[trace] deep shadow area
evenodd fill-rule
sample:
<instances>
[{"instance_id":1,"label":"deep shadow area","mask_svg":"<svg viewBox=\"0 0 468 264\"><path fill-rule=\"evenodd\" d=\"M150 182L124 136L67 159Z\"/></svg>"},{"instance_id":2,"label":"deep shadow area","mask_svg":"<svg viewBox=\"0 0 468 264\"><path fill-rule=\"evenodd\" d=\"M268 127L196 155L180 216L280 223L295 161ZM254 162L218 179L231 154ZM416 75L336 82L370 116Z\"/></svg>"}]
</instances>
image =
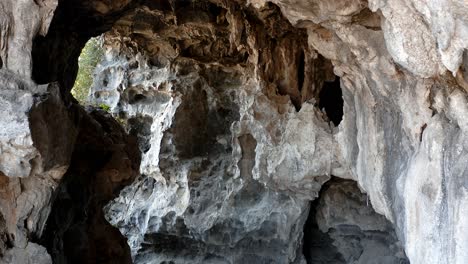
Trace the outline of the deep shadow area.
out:
<instances>
[{"instance_id":1,"label":"deep shadow area","mask_svg":"<svg viewBox=\"0 0 468 264\"><path fill-rule=\"evenodd\" d=\"M342 91L340 85L340 78L336 77L334 81L330 82L325 82L320 92L319 97L319 109L325 109L327 115L330 121L332 121L335 126L339 125L343 117L343 105L344 103L342 95Z\"/></svg>"},{"instance_id":2,"label":"deep shadow area","mask_svg":"<svg viewBox=\"0 0 468 264\"><path fill-rule=\"evenodd\" d=\"M384 216L376 213L367 199L367 195L361 192L355 181L333 177L330 181L323 185L318 198L312 202L308 218L304 227L304 236L303 253L308 264L343 263L358 263L400 264L409 263L402 246L398 239L393 226Z\"/></svg>"},{"instance_id":3,"label":"deep shadow area","mask_svg":"<svg viewBox=\"0 0 468 264\"><path fill-rule=\"evenodd\" d=\"M54 194L51 212L48 218L45 230L40 242L46 247L55 264L109 263L116 264L123 264L132 263L129 247L126 240L119 231L105 220L102 208L106 204L118 194L122 188L134 180L137 175L140 162L140 155L135 138L127 135L119 123L102 110L92 110L86 115L83 109L73 106L81 117L79 121L79 132L72 156L71 164Z\"/></svg>"},{"instance_id":4,"label":"deep shadow area","mask_svg":"<svg viewBox=\"0 0 468 264\"><path fill-rule=\"evenodd\" d=\"M50 160L64 159L64 164L69 164L67 171L54 191L51 200L51 211L48 217L44 232L37 242L46 247L54 263L132 263L130 249L124 236L106 221L102 208L106 204L118 194L122 188L132 182L139 172L140 155L136 139L128 135L118 122L103 110L83 109L70 93L77 76L79 55L88 40L109 30L118 19L139 5L142 1L106 1L106 12L101 12L102 5L98 5L92 0L59 0L46 36L37 36L34 40L32 50L33 69L32 78L38 84L57 82L60 90L60 97L66 106L67 116L72 124L72 131L76 131L77 135L60 135L51 142L43 143L45 149L54 155ZM51 146L63 147L66 142L73 150L71 157L50 151ZM51 108L51 119L57 116ZM43 137L38 137L37 142L44 142ZM92 71L90 70L85 77L89 78ZM57 140L63 137L65 143ZM83 86L89 88L89 82ZM49 131L42 132L41 136Z\"/></svg>"},{"instance_id":5,"label":"deep shadow area","mask_svg":"<svg viewBox=\"0 0 468 264\"><path fill-rule=\"evenodd\" d=\"M317 208L318 207L320 198L330 185L330 181L323 185L318 198L311 202L311 204L308 218L304 226L304 234L303 253L307 263L321 263L326 264L331 263L342 264L346 263L341 255L333 244L333 241L328 234L321 231L318 226L316 218Z\"/></svg>"}]
</instances>

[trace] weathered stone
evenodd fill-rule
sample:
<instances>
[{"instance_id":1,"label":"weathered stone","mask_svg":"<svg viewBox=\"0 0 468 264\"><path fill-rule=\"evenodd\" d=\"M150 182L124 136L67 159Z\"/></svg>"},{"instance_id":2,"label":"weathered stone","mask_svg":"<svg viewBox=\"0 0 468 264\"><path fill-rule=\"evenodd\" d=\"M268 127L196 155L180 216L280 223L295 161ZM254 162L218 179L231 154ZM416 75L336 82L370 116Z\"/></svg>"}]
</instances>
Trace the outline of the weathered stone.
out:
<instances>
[{"instance_id":1,"label":"weathered stone","mask_svg":"<svg viewBox=\"0 0 468 264\"><path fill-rule=\"evenodd\" d=\"M406 261L399 240L411 263L467 263L468 238L464 216L468 207L466 164L467 66L467 4L459 1L379 0L314 1L292 0L109 1L97 0L74 1L8 0L0 3L0 257L2 263L72 263L76 262L123 263L143 263L287 263L320 262L319 256L301 248L311 200L317 199L311 210L316 221L315 233L326 258L347 263L396 263ZM107 104L113 117L95 109L83 110L69 93L76 75L78 53L90 37L104 33L105 58L97 69L90 96L95 104ZM347 182L335 186L330 175L355 180L368 199Z\"/></svg>"},{"instance_id":2,"label":"weathered stone","mask_svg":"<svg viewBox=\"0 0 468 264\"><path fill-rule=\"evenodd\" d=\"M1 69L2 82L4 88L0 94L2 118L0 122L2 127L1 133L0 170L1 186L0 213L5 222L5 228L2 232L5 253L5 261L13 263L35 263L35 254L46 251L39 246L29 242L30 238L38 238L42 235L49 212L52 194L62 176L66 172L71 154L75 132L74 127L60 98L59 89L55 84L38 86L30 81L23 81L14 77L10 71ZM32 249L27 255L23 253L24 248L31 245ZM41 263L46 263L50 257L41 257Z\"/></svg>"},{"instance_id":3,"label":"weathered stone","mask_svg":"<svg viewBox=\"0 0 468 264\"><path fill-rule=\"evenodd\" d=\"M15 1L17 0L7 0L0 2L0 38L0 54L1 68L7 69L20 76L27 79L31 77L32 71L32 47L34 38L39 35L44 36L48 31L49 26L58 3L58 0L41 0L37 1L25 0Z\"/></svg>"},{"instance_id":4,"label":"weathered stone","mask_svg":"<svg viewBox=\"0 0 468 264\"><path fill-rule=\"evenodd\" d=\"M33 57L42 46L37 44L38 39L48 39L50 23L56 32L57 17L54 9L59 8L59 15L63 14L64 4L57 5L57 1L42 0L36 1L1 1L0 6L0 179L0 263L53 263L45 248L37 244L43 243L44 231L57 190L62 190L62 177L68 170L76 144L78 132L78 120L86 118L87 114L70 103L69 87L64 86L64 79L57 78L58 74L46 70L49 66ZM108 176L116 186L104 183L114 191L118 190L117 185L125 181L120 177L115 177L114 173ZM54 62L56 67L63 70L70 57L58 56ZM79 53L80 42L67 47L67 52L77 55L71 59L75 61ZM32 80L37 69L41 70L41 78L48 81L41 86ZM124 180L131 181L131 173L125 172ZM113 230L117 239L123 239L117 230ZM53 50L60 47L50 45L46 50ZM98 232L105 235L109 227ZM132 153L134 159L140 156L136 153ZM39 52L44 57L45 48ZM73 72L66 77L73 79ZM49 55L48 60L52 61L54 57ZM124 249L123 254L128 253L128 249ZM89 221L89 226L93 226L93 222ZM102 223L106 220L101 215ZM54 257L55 262L60 261Z\"/></svg>"},{"instance_id":5,"label":"weathered stone","mask_svg":"<svg viewBox=\"0 0 468 264\"><path fill-rule=\"evenodd\" d=\"M43 244L47 247L55 263L91 263L99 260L99 263L131 263L130 252L125 238L114 228L105 221L102 211L102 207L119 192L121 188L134 180L137 174L140 157L135 140L127 135L116 121L103 111L91 110L87 116L82 109L77 109L80 118L78 127L79 131L71 160L70 166L57 189L53 205L42 240Z\"/></svg>"},{"instance_id":6,"label":"weathered stone","mask_svg":"<svg viewBox=\"0 0 468 264\"><path fill-rule=\"evenodd\" d=\"M340 1L323 4L276 1L285 15L293 24L307 29L309 47L290 42L284 46L290 49L283 57L281 37L289 33L301 40L303 32L294 30L283 20L275 18L274 9L268 4L256 3L257 10L246 8L244 16L232 15L228 22L232 28L250 32L246 42L234 38L241 33L233 33L225 46L232 45L232 41L247 50L249 55L242 79L233 101L239 110L239 121L233 122L230 135L221 141L232 145L234 161L231 166L241 165L233 174L240 173L264 184L267 188L301 200L313 199L330 174L357 180L370 197L372 206L395 224L398 236L410 247L428 246L435 249L426 255L409 252L410 260L421 264L435 258L438 262L455 261L456 257L438 258L438 254L445 252L438 240L429 239L429 234L444 232L445 228L436 221L425 225L432 231L422 234L407 219L416 209L406 211L412 195L400 195L403 190L417 188L425 183L409 179L419 174L407 169L414 164L414 156L424 144L429 124L441 122L434 117L449 110L446 100L441 100L437 109L433 104L435 89L455 89L448 75L437 81L420 78L439 75L443 67L436 49L435 39L423 20L404 27L417 11L401 3L394 3L390 6L380 7L383 13L373 14L370 10L376 10L374 3L367 8L364 3L353 2L344 9ZM321 115L314 119L318 109L306 101L310 99L320 100L318 93L324 80L331 80L328 72L305 59L304 77L320 68L323 72L313 78L322 80L314 87L310 81L304 86L311 91L308 98L301 97L298 84L289 77L300 76L287 68L298 69L301 63L290 63L302 56L309 58L315 54L314 50L333 62L335 74L341 78L344 102L343 120L338 128L328 127ZM159 164L161 174L182 175L166 168L181 168L177 160L177 145L198 149L196 141L211 142L203 136L204 125L200 126L203 116L210 117L207 105L201 102L221 90L207 81L215 92L207 92L207 98L189 92L196 102L190 103L193 108L183 107L185 91L180 89L182 96L172 119L172 126L190 127L199 132L196 138L176 136L170 127L161 129L171 146L161 148L160 155L152 164ZM209 191L210 201L191 195L188 201L169 194L164 196L169 205L174 198L196 214L201 203L205 209L221 199L210 196L218 192ZM198 65L210 60L220 61L219 56L205 51L202 61L192 53L198 49L192 48L188 54L178 40L186 38L175 29L168 31L182 57L195 57ZM189 234L207 232L213 217L201 217L192 224L192 216L184 212L182 230L189 229ZM144 37L135 39L149 57L163 56L155 46L168 47L161 41L168 36L165 32L158 41L153 41L146 32ZM171 70L163 77L179 82L181 78L171 78L172 71L192 72L201 70L198 66L190 66L186 70L172 54L165 63L176 65L169 67L159 66ZM202 194L199 185L192 185L191 181L203 181L205 169L212 170L208 167L196 170L196 176L177 176L178 181L188 184L188 188ZM240 142L251 136L255 141L254 162L242 158L243 151ZM111 219L120 210L128 197L143 187L134 187L133 191L123 194L115 205L110 205ZM152 214L133 206L134 213L145 212L149 222L153 214L160 218L172 211L166 206ZM409 10L391 18L385 9ZM118 27L121 33L129 35L128 24L123 22ZM294 50L303 51L304 55L294 58ZM422 33L427 35L423 41L413 37ZM129 216L120 216L111 221L117 223ZM184 156L201 156L191 150ZM204 32L194 23L193 32ZM170 233L175 231L158 231L161 227L156 224L156 232ZM151 250L146 247L143 254L149 257ZM462 120L459 113L450 120ZM174 27L168 21L163 29ZM230 212L221 204L218 210ZM226 13L235 13L228 5ZM233 228L232 234L239 235L239 231ZM152 31L157 34L160 29L153 27ZM167 253L158 250L158 257ZM147 232L140 229L138 237ZM291 108L291 101L299 112ZM172 154L163 154L166 148ZM444 186L441 180L436 188ZM306 206L300 206L300 211L306 210ZM191 32L186 26L184 34ZM464 96L457 96L460 103ZM266 43L278 43L273 47ZM255 69L249 76L249 68ZM176 118L189 114L181 120ZM218 170L216 174L227 174ZM162 161L161 155L168 157ZM287 78L282 76L287 71Z\"/></svg>"},{"instance_id":7,"label":"weathered stone","mask_svg":"<svg viewBox=\"0 0 468 264\"><path fill-rule=\"evenodd\" d=\"M408 263L402 246L398 239L391 223L373 210L366 196L361 193L355 182L348 180L340 180L334 179L324 185L319 198L313 203L305 229L305 238L304 249L307 259L310 263Z\"/></svg>"}]
</instances>

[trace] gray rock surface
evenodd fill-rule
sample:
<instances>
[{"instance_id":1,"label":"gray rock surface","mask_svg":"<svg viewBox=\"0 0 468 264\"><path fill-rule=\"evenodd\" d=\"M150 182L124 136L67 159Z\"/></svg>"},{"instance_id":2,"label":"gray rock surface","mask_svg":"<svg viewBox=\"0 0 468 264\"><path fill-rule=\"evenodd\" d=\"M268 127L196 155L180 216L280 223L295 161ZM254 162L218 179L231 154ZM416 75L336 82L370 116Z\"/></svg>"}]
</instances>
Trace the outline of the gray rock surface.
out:
<instances>
[{"instance_id":1,"label":"gray rock surface","mask_svg":"<svg viewBox=\"0 0 468 264\"><path fill-rule=\"evenodd\" d=\"M338 162L337 145L333 137L333 128L325 120L325 115L314 106L314 97L324 80L330 80L330 70L322 66L325 62L319 58L309 61L303 71L316 71L316 83L310 82L309 94L300 95L299 76L274 77L277 83L270 86L262 79L285 69L298 67L297 62L291 62L288 57L275 58L277 63L272 72L267 66L258 73L242 72L243 67L220 66L185 58L176 59L163 56L172 52L148 54L151 50L169 49L162 40L146 37L133 43L127 37L135 27L130 16L117 23L115 31L104 36L108 50L104 60L98 68L92 95L97 104L107 103L115 115L127 125L128 131L138 136L143 157L140 169L142 176L132 185L124 189L119 197L106 207L107 219L127 236L137 262L158 263L162 261L187 261L188 256L194 261L224 261L235 263L242 261L289 262L302 260L300 249L302 230L308 208L308 200L314 199L332 171L343 171ZM279 14L277 9L269 6L256 13L260 20L269 13L272 20L262 27L282 27L297 34L299 49L290 53L308 52L302 41L303 31L295 31ZM270 61L276 52L285 53L291 43L277 47L265 47L266 53L259 53L261 43L250 46L252 54L247 63L254 63L258 56ZM163 38L171 37L179 40L178 48L184 49L185 41L194 41L183 35L179 35L178 28L160 17L172 30L153 28ZM212 38L211 32L203 31L206 26L199 22L191 24L185 34L199 33L198 38ZM254 36L252 42L261 42L265 38L278 38L282 42L282 35L273 31L270 36ZM204 59L219 61L217 50L207 50ZM158 12L142 9L135 14L151 16ZM165 245L157 239L174 243L180 246L157 248ZM199 44L195 42L188 50L181 53L196 52ZM284 96L275 94L278 89L292 97L292 103ZM212 30L222 33L224 27L214 24ZM145 26L145 20L139 22L139 30ZM180 247L189 249L181 254ZM286 80L290 85L281 86ZM236 21L240 24L250 21Z\"/></svg>"},{"instance_id":2,"label":"gray rock surface","mask_svg":"<svg viewBox=\"0 0 468 264\"><path fill-rule=\"evenodd\" d=\"M402 246L410 263L467 263L468 239L466 215L468 211L467 159L468 5L462 1L379 0L311 1L298 0L102 1L94 0L70 1L35 0L1 1L0 7L0 263L72 263L76 262L129 263L131 254L135 263L303 263L311 252L302 249L305 225L315 219L317 239L324 247L324 256L347 263L397 263L406 259ZM109 31L103 36L106 54L98 68L90 96L96 104L108 104L113 117L92 109L85 112L69 94L77 71L77 56L88 38ZM323 187L332 175L355 181L366 197L348 184ZM332 93L329 103L321 92L339 82L342 93ZM344 107L342 120L336 119L336 108ZM132 138L137 137L141 162ZM122 233L109 226L105 219Z\"/></svg>"},{"instance_id":3,"label":"gray rock surface","mask_svg":"<svg viewBox=\"0 0 468 264\"><path fill-rule=\"evenodd\" d=\"M356 180L369 195L372 206L395 225L398 236L403 242L412 263L462 263L465 258L460 249L464 242L463 220L454 215L464 207L464 185L459 181L467 177L461 173L449 178L442 157L464 142L462 128L464 110L459 110L466 100L460 81L443 72L445 67L454 73L458 71L457 63L448 66L447 61L457 61L457 54L450 59L438 48L438 38L428 25L429 17L420 17L418 9L407 3L394 2L382 5L353 1L348 2L307 3L299 1L275 1L292 24L307 31L308 46L287 45L288 49L301 48L310 56L316 52L333 62L333 72L341 78L344 102L344 119L337 128L329 127L313 102L314 96L299 98L288 78L270 78L265 83L263 77L269 77L268 69L261 66L261 61L276 60L274 68L278 74L287 70L290 62L282 56L282 50L258 47L261 36L252 37L244 44L235 43L235 37L241 35L234 30L227 45L234 44L249 51L248 65L253 65L253 72L249 75L249 66L245 67L243 78L232 103L238 105L239 116L221 142L228 142L233 151L225 158L231 167L237 167L241 180L247 174L267 188L301 201L315 198L321 186L331 174ZM211 186L208 203L198 200L199 185L193 186L191 176L181 176L182 166L176 153L165 154L165 136L173 146L179 141L190 142L174 135L170 126L177 126L179 113L197 109L197 114L204 115L197 96L196 103L190 101L191 109L183 108L185 90L176 90L182 94L176 110L169 126L159 126L158 136L163 133L158 159L152 153L152 164L161 164L161 156L167 156L170 161L160 172L165 178L175 175L176 181L182 182L178 198L189 190L194 190L180 208L180 202L172 202L175 191L165 191L165 187L152 197L177 206L178 210L170 210L165 206L151 214L146 208L154 203L135 203L127 199L144 187L132 186L107 208L110 221L126 231L139 225L126 223L132 217L124 216L119 212L148 213L143 223L150 222L151 215L161 219L171 211L175 211L174 223L183 222L191 235L207 232L214 221L222 221L217 216L226 207L214 208L215 204L226 199ZM148 51L154 56L154 49L145 49L150 45L168 47L160 43L172 32L177 32L169 22L164 22L167 26L144 33L142 49ZM255 142L255 152L250 151L251 161L238 157L243 153L239 138L244 135L244 141ZM216 96L219 89L208 82L207 100L218 106ZM262 13L272 8L261 1L251 1L260 11L254 14L262 21ZM207 214L195 221L188 211L181 214L185 207L196 214L201 203ZM200 72L206 69L184 70L182 66L165 66L170 71L164 78L171 80L172 69L188 72ZM230 25L240 30L251 27L248 21L230 21ZM216 171L219 177L226 175L237 178L236 169ZM174 49L183 57L191 56L196 47L186 53L182 45ZM210 178L204 174L213 170L209 167L196 170L201 180ZM136 241L144 239L145 228L137 228L140 235L130 232ZM170 232L156 224L150 233ZM153 34L160 35L157 44L146 39ZM279 98L288 94L295 108ZM304 212L308 206L296 202L298 211ZM456 236L448 237L452 227L459 230ZM210 61L213 50L206 50L204 56ZM279 96L272 96L269 87L275 87ZM118 89L135 87L132 82ZM447 210L446 203L459 209ZM436 164L429 170L424 169L431 164L430 160ZM317 94L318 86L312 88L312 95ZM261 214L268 214L269 209L260 209ZM248 186L250 182L245 181L237 186ZM243 219L239 213L230 217ZM280 83L289 83L286 90ZM258 222L249 222L254 229ZM187 24L185 33L192 32ZM323 69L322 77L330 74ZM424 78L440 76L438 80ZM198 119L189 114L193 122ZM435 219L429 223L422 219ZM422 254L420 248L429 249ZM182 127L198 127L193 124ZM458 36L464 37L463 29ZM443 226L440 221L449 221ZM239 230L230 232L238 235ZM184 79L179 77L173 83ZM150 150L156 150L152 143ZM146 247L143 254L149 254ZM450 143L445 138L453 138Z\"/></svg>"},{"instance_id":4,"label":"gray rock surface","mask_svg":"<svg viewBox=\"0 0 468 264\"><path fill-rule=\"evenodd\" d=\"M32 73L32 55L31 55L34 38L39 35L43 36L47 34L51 21L53 17L54 11L58 4L58 0L41 0L37 1L21 0L7 0L0 2L0 32L1 36L0 55L0 64L1 68L8 69L26 79L30 78Z\"/></svg>"},{"instance_id":5,"label":"gray rock surface","mask_svg":"<svg viewBox=\"0 0 468 264\"><path fill-rule=\"evenodd\" d=\"M67 156L71 151L68 143L61 140L66 133L73 134L66 122L57 127L57 122L40 122L51 120L46 110L52 108L56 113L57 121L66 118L66 112L59 97L58 87L52 84L39 86L34 83L30 78L32 70L31 51L34 37L40 34L46 34L56 6L58 1L43 1L39 4L32 1L1 1L0 6L0 150L0 182L1 187L0 198L1 233L0 248L1 263L52 263L51 258L42 246L28 241L31 236L41 237L50 209L50 200L58 179L65 173ZM59 148L65 156L58 158L49 156ZM59 147L50 144L50 138L59 134L59 138L54 138L58 144L65 143ZM44 144L38 141L38 134L45 131L51 131L44 135ZM31 121L29 112L38 119Z\"/></svg>"},{"instance_id":6,"label":"gray rock surface","mask_svg":"<svg viewBox=\"0 0 468 264\"><path fill-rule=\"evenodd\" d=\"M348 180L339 180L335 178L324 185L319 198L312 204L311 215L306 224L304 246L310 252L305 254L308 261L312 263L408 263L401 244L398 239L391 223L373 210L366 196L361 193L355 182Z\"/></svg>"},{"instance_id":7,"label":"gray rock surface","mask_svg":"<svg viewBox=\"0 0 468 264\"><path fill-rule=\"evenodd\" d=\"M15 248L6 252L2 259L2 263L15 264L19 263L30 264L47 264L52 263L52 260L45 248L33 243L29 243L25 248Z\"/></svg>"},{"instance_id":8,"label":"gray rock surface","mask_svg":"<svg viewBox=\"0 0 468 264\"><path fill-rule=\"evenodd\" d=\"M55 199L62 183L62 178L69 169L79 130L84 130L80 121L87 118L88 114L70 101L69 91L62 80L55 79L44 83L37 82L33 72L39 68L46 71L42 77L46 79L52 76L49 65L39 63L33 59L35 53L44 54L48 52L37 47L37 40L46 38L56 23L55 11L59 1L47 0L27 0L15 1L5 0L0 3L0 214L0 263L52 263L52 258L44 246L45 228ZM69 53L80 49L79 43L67 46ZM117 186L121 179L113 177L113 184ZM131 179L132 174L125 170L126 180ZM103 228L99 231L106 235L107 229ZM122 237L117 231L117 240ZM53 263L61 263L56 258ZM87 243L94 242L90 238ZM50 60L54 57L49 53ZM109 146L100 146L104 149ZM54 63L59 64L58 59ZM136 159L139 155L133 155ZM112 196L103 202L107 202ZM48 49L58 48L55 46ZM95 139L101 135L97 134Z\"/></svg>"}]
</instances>

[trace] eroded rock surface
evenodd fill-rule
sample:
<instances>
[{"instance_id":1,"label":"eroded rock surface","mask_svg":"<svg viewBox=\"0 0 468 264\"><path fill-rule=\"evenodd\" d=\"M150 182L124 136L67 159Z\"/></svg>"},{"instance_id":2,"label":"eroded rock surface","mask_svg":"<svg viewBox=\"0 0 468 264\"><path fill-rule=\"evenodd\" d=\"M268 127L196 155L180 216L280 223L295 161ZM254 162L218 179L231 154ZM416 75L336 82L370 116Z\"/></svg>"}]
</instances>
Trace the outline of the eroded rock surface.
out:
<instances>
[{"instance_id":1,"label":"eroded rock surface","mask_svg":"<svg viewBox=\"0 0 468 264\"><path fill-rule=\"evenodd\" d=\"M428 130L432 124L447 131L455 117L446 98L454 96L464 105L465 96L457 79L442 73L444 68L432 34L421 19L407 27L403 23L412 23L402 18L387 18L387 10L408 8L413 14L419 12L411 7L383 5L378 13L374 3L359 2L311 4L295 1L276 1L289 22L279 14L277 8L267 3L254 2L254 6L234 8L230 5L217 3L216 9L212 4L187 6L174 4L168 11L149 6L143 13L161 22L143 31L145 18L132 23L131 15L116 25L116 31L107 35L132 39L142 50L134 52L147 59L146 63L123 62L128 66L112 65L120 69L101 69L101 73L113 86L96 84L96 93L113 107L113 112L135 113L124 109L131 101L123 95L136 88L142 100L133 100L132 110L151 100L143 81L127 82L113 76L138 76L147 71L145 67L164 68L165 73L158 76L155 90L167 91L169 85L159 85L170 79L171 95L175 102L164 114L165 121L146 137L150 162L165 180L143 180L152 173L142 168L142 182L126 189L119 198L108 206L108 219L135 240L135 250L144 246L135 259L143 261L160 256L163 261L168 250L154 250L157 233L183 238L183 245L196 244L196 251L215 242L199 234L206 234L219 223L240 220L242 228L262 229L253 215L243 218L245 213L228 213L238 204L227 205L230 195L218 191L230 180L224 178L219 186L212 176L244 179L241 183L234 183L240 193L248 192L260 196L263 188L285 195L295 201L296 217L307 209L306 201L316 197L321 186L331 174L356 180L369 195L372 206L396 226L396 233L408 249L427 246L432 249L423 254L410 250L410 262L457 262L464 253L455 253L459 238L432 239L434 233L442 235L448 230L437 221L426 223L419 217L421 209L433 219L452 219L450 226L458 226L463 222L435 203L445 199L432 195L445 188L446 181L431 182L417 178L426 176L410 168L421 166L416 155L428 156L426 143L442 146L446 142ZM343 120L337 128L331 126L317 105L323 81L334 81L333 73L340 77L344 101ZM210 107L218 107L221 96L230 100L223 105L236 105L239 116L237 120L229 116L223 120L232 126L220 136L215 129L208 129L213 134L207 137L207 128L203 123L217 124L219 117L210 113ZM229 86L237 86L229 97L217 82L210 81L213 61L231 70L225 81L240 69L243 77ZM149 184L163 188L152 196L171 205L156 209L157 202L134 202L127 199L133 195L143 193ZM246 59L231 66L224 56L239 58L235 53L212 47L214 34L227 48L236 45L238 51L247 52ZM190 85L206 92L205 96L177 87L177 83L184 83L187 78L202 79L201 84ZM210 164L200 167L194 160L186 159L193 156L221 163L214 172ZM210 158L210 152L221 141L233 150ZM422 208L415 193L422 189L434 200ZM215 231L229 234L228 240L219 243L232 246L232 236L241 234L231 223L230 231ZM144 224L131 224L121 212L130 212ZM216 249L223 260L236 262L235 253L228 254ZM196 18L188 12L180 19L177 12L185 9L197 10ZM223 26L231 28L229 39L223 40ZM283 222L282 230L296 232L293 227ZM270 209L261 207L255 213L270 214ZM264 196L254 204L270 199L269 204L275 204L275 200ZM465 186L455 185L461 190L449 190L453 193L463 193ZM295 251L289 249L290 261L296 258ZM161 144L154 146L154 138L161 138ZM434 169L437 175L443 176L443 169ZM179 127L184 127L184 135L178 135ZM184 260L170 255L167 260ZM197 183L209 179L209 186ZM407 206L415 203L419 204L409 211ZM112 95L113 100L107 99L106 93ZM177 186L168 192L168 185ZM117 60L107 56L109 63ZM187 95L195 101L186 102ZM251 144L250 151L242 148ZM167 184L167 177L175 179ZM439 76L438 80L425 78ZM334 71L330 72L330 60ZM196 142L207 142L201 146Z\"/></svg>"},{"instance_id":2,"label":"eroded rock surface","mask_svg":"<svg viewBox=\"0 0 468 264\"><path fill-rule=\"evenodd\" d=\"M304 254L309 263L408 263L401 244L398 240L392 224L384 217L373 210L366 195L362 194L355 182L348 180L342 180L334 178L324 185L319 198L313 202L304 231Z\"/></svg>"},{"instance_id":3,"label":"eroded rock surface","mask_svg":"<svg viewBox=\"0 0 468 264\"><path fill-rule=\"evenodd\" d=\"M71 64L76 66L74 71L59 74L50 69L65 69L65 65L70 57L53 56L47 51L64 52L58 45L50 45L45 49L37 43L38 39L46 42L51 39L60 40L53 37L57 21L57 14L64 14L64 2L43 0L35 1L7 1L0 3L0 170L0 263L65 263L50 252L54 247L45 248L46 226L50 229L50 213L57 210L56 197L60 197L66 181L63 176L71 173L75 165L83 159L75 157L77 149L93 146L92 151L96 152L108 150L113 146L102 129L93 134L88 134L94 140L100 140L99 145L81 140L85 131L89 132L99 119L98 115L91 115L83 110L72 100L65 80L73 79L77 68L76 59L84 41L67 46L66 54L76 54ZM97 191L102 192L103 185L107 186L107 196L100 199L94 210L100 212L103 205L119 190L119 184L134 179L139 155L135 145L135 151L132 155L133 172L119 167L117 175L126 174L116 178L114 174L100 177L101 182L93 180L90 186L74 186L74 192L83 195L90 188L89 196L95 196ZM89 222L83 223L84 229L91 227L99 229L100 236L107 236L108 230L94 223L92 218ZM82 242L77 251L82 253L98 239L89 239ZM117 240L121 239L129 263L129 252L124 239L119 232L113 229ZM38 54L46 55L54 67L34 57ZM64 236L58 231L53 242L61 244ZM113 138L113 145L126 144L118 141L127 136L123 132L121 138ZM38 68L42 71L41 79L46 82L38 81L34 73ZM61 226L62 230L67 230L69 222ZM70 34L77 36L77 31L70 30ZM102 222L112 229L105 221L101 213ZM92 262L100 259L91 255ZM117 134L120 125L116 125L114 129ZM70 20L62 26L74 24ZM74 256L62 251L69 258ZM110 248L114 247L112 242L107 244ZM88 208L79 208L87 213ZM106 180L112 179L112 186ZM82 38L86 38L82 31ZM72 65L66 69L73 69ZM87 168L92 171L97 169Z\"/></svg>"},{"instance_id":4,"label":"eroded rock surface","mask_svg":"<svg viewBox=\"0 0 468 264\"><path fill-rule=\"evenodd\" d=\"M162 14L161 10L147 8L137 9L134 16L148 15L147 20L135 20L131 14L115 25L114 31L104 36L108 50L104 60L100 65L92 94L97 103L108 104L115 115L127 125L129 132L138 136L143 157L140 169L141 177L132 185L124 189L119 197L106 207L108 220L119 228L128 237L136 262L158 263L162 261L193 262L297 262L301 262L302 227L307 215L308 200L316 197L322 183L326 181L334 161L332 129L313 102L316 91L324 81L332 78L330 63L321 58L310 58L305 31L294 29L281 15L277 7L271 6L258 10L250 8L237 11L232 7L207 4L198 6L176 4L174 13ZM238 41L238 50L222 50L215 46L206 46L215 39L224 49L232 41ZM246 27L256 33L248 39L237 39ZM151 18L161 21L160 27L144 28ZM139 33L139 38L132 39L126 36ZM166 39L173 39L174 43L171 47ZM252 16L247 20L239 20L243 16ZM163 246L168 243L180 246ZM179 56L167 57L173 53Z\"/></svg>"},{"instance_id":5,"label":"eroded rock surface","mask_svg":"<svg viewBox=\"0 0 468 264\"><path fill-rule=\"evenodd\" d=\"M468 6L464 1L389 1L305 1L301 0L99 1L8 0L0 3L0 259L6 263L188 263L320 263L322 257L345 263L373 263L398 263L407 259L412 263L466 263L468 194L466 176L467 84ZM112 115L79 106L69 93L75 78L79 52L89 38L103 33L105 56L97 70L90 97L97 104L108 104ZM317 240L325 250L325 257L302 248L305 224L311 211L315 218ZM359 189L350 182L327 183L332 175L356 181Z\"/></svg>"}]
</instances>

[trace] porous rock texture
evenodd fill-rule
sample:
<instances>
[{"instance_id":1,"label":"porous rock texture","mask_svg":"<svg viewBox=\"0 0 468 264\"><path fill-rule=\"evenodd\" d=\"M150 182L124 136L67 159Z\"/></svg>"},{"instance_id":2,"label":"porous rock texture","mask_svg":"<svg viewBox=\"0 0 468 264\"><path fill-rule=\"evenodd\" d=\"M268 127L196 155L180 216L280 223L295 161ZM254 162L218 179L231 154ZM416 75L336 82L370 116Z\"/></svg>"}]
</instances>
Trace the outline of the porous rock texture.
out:
<instances>
[{"instance_id":1,"label":"porous rock texture","mask_svg":"<svg viewBox=\"0 0 468 264\"><path fill-rule=\"evenodd\" d=\"M309 201L317 197L321 184L327 180L334 161L332 129L324 120L323 114L307 98L313 101L316 90L327 78L333 78L331 64L321 57L314 60L308 48L305 30L295 29L281 15L278 8L272 5L258 10L251 8L235 10L235 6L210 3L176 3L173 11L166 14L157 9L139 8L116 23L112 32L104 36L107 53L104 60L98 68L92 95L98 104L108 104L115 115L126 125L130 133L138 136L143 157L140 169L141 177L122 191L120 196L106 207L107 219L129 238L135 261L139 263L160 263L166 261L201 263L300 262L303 226L307 216ZM243 30L250 30L253 34L242 39ZM156 27L147 28L157 20ZM134 38L126 37L132 34L139 34Z\"/></svg>"},{"instance_id":2,"label":"porous rock texture","mask_svg":"<svg viewBox=\"0 0 468 264\"><path fill-rule=\"evenodd\" d=\"M381 215L377 214L369 204L368 197L360 192L356 182L349 180L332 179L323 185L320 195L312 204L304 231L304 254L308 263L408 263L405 255L393 229L392 224Z\"/></svg>"},{"instance_id":3,"label":"porous rock texture","mask_svg":"<svg viewBox=\"0 0 468 264\"><path fill-rule=\"evenodd\" d=\"M75 30L70 25L74 22L62 23L59 18L66 10L61 2L50 0L28 1L5 0L0 3L0 114L0 263L57 263L114 263L115 259L106 260L104 251L94 255L88 254L89 248L96 250L101 245L108 250L113 248L112 258L127 255L126 263L131 263L128 247L123 236L103 219L102 206L117 194L121 187L132 181L137 175L140 157L136 141L131 139L110 115L92 110L88 113L73 100L69 92L72 87L65 84L76 75L77 66L76 59L87 38L86 32ZM52 45L73 36L77 39L63 51L60 46ZM68 33L57 39L57 24L68 28ZM57 207L65 200L68 211L75 206L80 208L71 213ZM66 250L72 247L79 248L80 258ZM90 16L97 12L91 8L81 12ZM76 54L70 65L65 54ZM121 240L122 249L116 247ZM37 58L38 54L47 60ZM60 228L53 224L60 223ZM80 240L78 236L87 237Z\"/></svg>"},{"instance_id":4,"label":"porous rock texture","mask_svg":"<svg viewBox=\"0 0 468 264\"><path fill-rule=\"evenodd\" d=\"M466 263L468 259L468 187L467 162L468 6L465 1L364 0L231 0L134 0L62 0L7 0L0 2L0 206L0 255L2 263L155 263L407 263ZM77 58L87 39L102 33L105 55L97 69L90 97L95 104L108 104L112 116L101 110L81 107L69 94L77 71Z\"/></svg>"}]
</instances>

